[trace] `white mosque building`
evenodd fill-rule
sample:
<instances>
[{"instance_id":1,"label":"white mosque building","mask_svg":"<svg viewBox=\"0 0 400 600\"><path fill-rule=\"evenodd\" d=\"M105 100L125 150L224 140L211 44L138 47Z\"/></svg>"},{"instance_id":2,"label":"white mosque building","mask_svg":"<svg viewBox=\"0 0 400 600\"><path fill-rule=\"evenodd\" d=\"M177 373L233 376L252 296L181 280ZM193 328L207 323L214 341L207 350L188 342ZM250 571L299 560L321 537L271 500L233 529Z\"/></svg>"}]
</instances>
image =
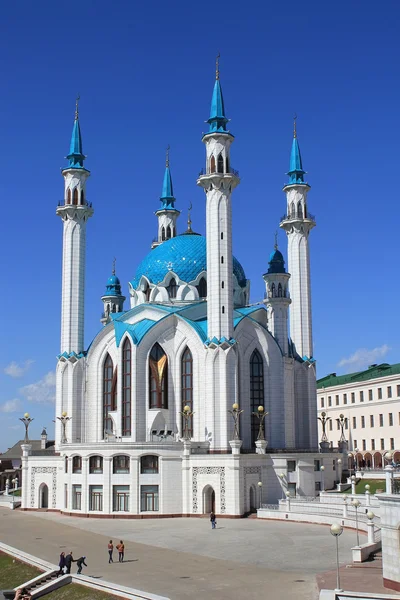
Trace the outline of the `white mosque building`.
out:
<instances>
[{"instance_id":1,"label":"white mosque building","mask_svg":"<svg viewBox=\"0 0 400 600\"><path fill-rule=\"evenodd\" d=\"M206 238L192 231L189 218L187 231L180 232L168 156L157 218L159 235L129 283L129 308L114 270L105 287L102 328L88 347L84 342L84 304L86 227L94 212L85 189L90 173L85 167L78 111L74 121L68 166L62 171L65 183L64 202L56 208L63 225L61 347L57 365L56 418L56 442L52 450L34 451L29 443L23 445L23 476L22 509L46 508L69 514L130 517L200 515L213 510L219 515L240 516L264 503L275 502L286 492L311 496L320 488L322 462L326 486L336 480L336 453L318 454L315 365L313 356L310 281L309 233L316 223L308 208L308 190L295 129L290 160L289 180L285 188L287 212L279 226L288 234L288 273L282 255L275 244L264 278L266 289L264 302L250 305L250 283L240 262L232 254L232 196L241 179L231 165L231 146L235 136L230 132L217 68L207 132L202 137L206 152L205 168L196 182L205 192ZM260 434L260 419L265 427Z\"/></svg>"}]
</instances>

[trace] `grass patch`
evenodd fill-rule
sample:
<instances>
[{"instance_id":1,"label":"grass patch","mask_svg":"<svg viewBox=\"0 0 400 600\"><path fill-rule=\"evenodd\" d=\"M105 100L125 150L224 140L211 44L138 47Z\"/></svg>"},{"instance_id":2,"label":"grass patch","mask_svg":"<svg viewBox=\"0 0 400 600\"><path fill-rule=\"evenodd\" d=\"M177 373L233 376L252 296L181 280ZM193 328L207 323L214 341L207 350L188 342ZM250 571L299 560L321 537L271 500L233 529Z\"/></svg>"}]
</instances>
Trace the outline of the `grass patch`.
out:
<instances>
[{"instance_id":1,"label":"grass patch","mask_svg":"<svg viewBox=\"0 0 400 600\"><path fill-rule=\"evenodd\" d=\"M14 495L15 497L19 496L20 498L21 494L21 489L19 489L15 491L10 491L9 493L10 495Z\"/></svg>"},{"instance_id":2,"label":"grass patch","mask_svg":"<svg viewBox=\"0 0 400 600\"><path fill-rule=\"evenodd\" d=\"M50 593L46 594L45 598L51 600L121 600L120 597L113 596L100 591L76 584L69 584Z\"/></svg>"},{"instance_id":3,"label":"grass patch","mask_svg":"<svg viewBox=\"0 0 400 600\"><path fill-rule=\"evenodd\" d=\"M365 485L368 484L370 485L370 490L369 490L371 494L375 494L377 489L382 489L385 493L386 487L386 483L384 479L380 480L374 479L368 479L362 478L356 485L356 493L361 494L365 493Z\"/></svg>"},{"instance_id":4,"label":"grass patch","mask_svg":"<svg viewBox=\"0 0 400 600\"><path fill-rule=\"evenodd\" d=\"M42 571L25 563L21 562L6 554L0 552L0 589L12 589L35 577L40 574Z\"/></svg>"}]
</instances>

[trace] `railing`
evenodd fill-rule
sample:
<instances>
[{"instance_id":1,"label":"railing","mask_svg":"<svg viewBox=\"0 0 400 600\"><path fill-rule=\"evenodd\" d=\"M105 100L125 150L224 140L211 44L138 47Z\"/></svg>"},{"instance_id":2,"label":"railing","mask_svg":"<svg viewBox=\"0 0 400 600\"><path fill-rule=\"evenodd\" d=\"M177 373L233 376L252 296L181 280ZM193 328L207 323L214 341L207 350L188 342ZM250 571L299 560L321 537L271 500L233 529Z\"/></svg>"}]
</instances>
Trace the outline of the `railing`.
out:
<instances>
[{"instance_id":1,"label":"railing","mask_svg":"<svg viewBox=\"0 0 400 600\"><path fill-rule=\"evenodd\" d=\"M239 177L239 171L231 167L225 172L227 173L220 173L215 171L211 173L207 173L206 169L202 168L198 175L198 177L200 177L207 174L222 174L220 175L227 174L232 174L236 176L237 177Z\"/></svg>"},{"instance_id":2,"label":"railing","mask_svg":"<svg viewBox=\"0 0 400 600\"><path fill-rule=\"evenodd\" d=\"M299 220L304 220L302 219L310 220L315 222L315 216L308 212L304 215L300 215L296 213L292 214L285 214L281 217L280 222L284 221Z\"/></svg>"},{"instance_id":3,"label":"railing","mask_svg":"<svg viewBox=\"0 0 400 600\"><path fill-rule=\"evenodd\" d=\"M279 505L277 504L262 504L261 507L263 509L278 511L279 509Z\"/></svg>"}]
</instances>

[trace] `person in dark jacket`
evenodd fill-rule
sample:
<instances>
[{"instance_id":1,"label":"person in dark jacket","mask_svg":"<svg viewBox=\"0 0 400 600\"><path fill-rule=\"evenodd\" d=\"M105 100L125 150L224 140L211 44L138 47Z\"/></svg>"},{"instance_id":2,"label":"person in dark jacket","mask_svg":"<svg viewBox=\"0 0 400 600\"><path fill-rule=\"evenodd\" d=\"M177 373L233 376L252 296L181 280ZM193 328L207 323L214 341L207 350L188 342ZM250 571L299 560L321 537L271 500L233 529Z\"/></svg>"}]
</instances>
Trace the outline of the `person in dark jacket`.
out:
<instances>
[{"instance_id":1,"label":"person in dark jacket","mask_svg":"<svg viewBox=\"0 0 400 600\"><path fill-rule=\"evenodd\" d=\"M212 511L210 515L210 520L212 527L212 529L215 529L216 527L216 515Z\"/></svg>"},{"instance_id":2,"label":"person in dark jacket","mask_svg":"<svg viewBox=\"0 0 400 600\"><path fill-rule=\"evenodd\" d=\"M86 557L84 556L77 559L77 568L78 566L77 574L81 574L83 565L87 567L87 565L85 562Z\"/></svg>"},{"instance_id":3,"label":"person in dark jacket","mask_svg":"<svg viewBox=\"0 0 400 600\"><path fill-rule=\"evenodd\" d=\"M63 552L60 554L59 565L59 572L57 573L57 577L64 574L64 569L66 565L66 561L65 552Z\"/></svg>"},{"instance_id":4,"label":"person in dark jacket","mask_svg":"<svg viewBox=\"0 0 400 600\"><path fill-rule=\"evenodd\" d=\"M70 574L72 562L76 562L73 558L72 551L70 551L70 552L65 558L65 560L66 574Z\"/></svg>"}]
</instances>

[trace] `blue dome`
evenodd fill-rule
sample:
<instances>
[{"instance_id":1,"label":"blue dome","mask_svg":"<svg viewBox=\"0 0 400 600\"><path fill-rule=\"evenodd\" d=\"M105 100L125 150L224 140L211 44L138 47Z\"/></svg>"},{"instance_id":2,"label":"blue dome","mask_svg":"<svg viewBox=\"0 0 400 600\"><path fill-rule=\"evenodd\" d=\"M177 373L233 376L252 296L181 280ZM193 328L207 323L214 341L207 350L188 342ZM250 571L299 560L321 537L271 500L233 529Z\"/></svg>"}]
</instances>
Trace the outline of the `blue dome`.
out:
<instances>
[{"instance_id":1,"label":"blue dome","mask_svg":"<svg viewBox=\"0 0 400 600\"><path fill-rule=\"evenodd\" d=\"M111 275L108 280L106 285L109 286L121 285L120 284L120 282L119 278L115 275Z\"/></svg>"},{"instance_id":2,"label":"blue dome","mask_svg":"<svg viewBox=\"0 0 400 600\"><path fill-rule=\"evenodd\" d=\"M285 273L285 262L282 254L276 247L270 255L269 260L269 264L268 273Z\"/></svg>"},{"instance_id":3,"label":"blue dome","mask_svg":"<svg viewBox=\"0 0 400 600\"><path fill-rule=\"evenodd\" d=\"M136 271L135 276L131 282L134 289L138 287L141 277L144 276L153 284L157 284L161 282L169 271L173 271L182 281L189 282L195 280L199 273L207 270L206 245L206 238L196 234L185 234L173 238L164 242L152 250L139 265ZM241 287L245 287L246 283L246 277L243 269L239 262L233 256L233 271Z\"/></svg>"},{"instance_id":4,"label":"blue dome","mask_svg":"<svg viewBox=\"0 0 400 600\"><path fill-rule=\"evenodd\" d=\"M119 278L114 274L108 278L106 285L106 291L104 295L107 296L121 296L121 286Z\"/></svg>"}]
</instances>

